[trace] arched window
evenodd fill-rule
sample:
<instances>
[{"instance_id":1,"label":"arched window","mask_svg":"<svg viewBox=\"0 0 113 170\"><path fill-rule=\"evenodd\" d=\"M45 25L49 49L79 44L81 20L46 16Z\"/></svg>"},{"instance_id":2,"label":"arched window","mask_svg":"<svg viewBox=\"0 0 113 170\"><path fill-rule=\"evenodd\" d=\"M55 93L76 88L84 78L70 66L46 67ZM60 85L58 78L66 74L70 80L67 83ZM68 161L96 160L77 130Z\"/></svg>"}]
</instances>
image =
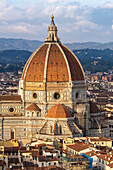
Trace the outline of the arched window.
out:
<instances>
[{"instance_id":1,"label":"arched window","mask_svg":"<svg viewBox=\"0 0 113 170\"><path fill-rule=\"evenodd\" d=\"M57 135L58 133L58 124L56 122L56 130L55 131Z\"/></svg>"},{"instance_id":2,"label":"arched window","mask_svg":"<svg viewBox=\"0 0 113 170\"><path fill-rule=\"evenodd\" d=\"M37 118L39 116L39 112L37 112Z\"/></svg>"},{"instance_id":3,"label":"arched window","mask_svg":"<svg viewBox=\"0 0 113 170\"><path fill-rule=\"evenodd\" d=\"M76 96L77 99L79 97L79 93L77 91Z\"/></svg>"},{"instance_id":4,"label":"arched window","mask_svg":"<svg viewBox=\"0 0 113 170\"><path fill-rule=\"evenodd\" d=\"M52 41L54 41L54 34L52 34Z\"/></svg>"},{"instance_id":5,"label":"arched window","mask_svg":"<svg viewBox=\"0 0 113 170\"><path fill-rule=\"evenodd\" d=\"M32 116L34 117L35 116L35 112L32 112Z\"/></svg>"},{"instance_id":6,"label":"arched window","mask_svg":"<svg viewBox=\"0 0 113 170\"><path fill-rule=\"evenodd\" d=\"M14 139L14 130L11 130L11 139Z\"/></svg>"},{"instance_id":7,"label":"arched window","mask_svg":"<svg viewBox=\"0 0 113 170\"><path fill-rule=\"evenodd\" d=\"M50 133L53 133L53 127L51 125L50 129Z\"/></svg>"},{"instance_id":8,"label":"arched window","mask_svg":"<svg viewBox=\"0 0 113 170\"><path fill-rule=\"evenodd\" d=\"M60 124L59 131L61 135L62 133L62 126Z\"/></svg>"}]
</instances>

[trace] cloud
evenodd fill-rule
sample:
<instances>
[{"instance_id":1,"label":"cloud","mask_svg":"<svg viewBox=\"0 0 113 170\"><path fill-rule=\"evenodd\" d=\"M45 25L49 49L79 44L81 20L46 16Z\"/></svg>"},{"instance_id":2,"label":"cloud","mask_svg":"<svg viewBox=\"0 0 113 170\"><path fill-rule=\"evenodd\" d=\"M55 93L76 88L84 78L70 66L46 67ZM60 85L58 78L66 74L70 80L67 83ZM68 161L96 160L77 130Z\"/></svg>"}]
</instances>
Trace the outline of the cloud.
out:
<instances>
[{"instance_id":1,"label":"cloud","mask_svg":"<svg viewBox=\"0 0 113 170\"><path fill-rule=\"evenodd\" d=\"M49 4L60 3L58 4L64 3L68 3L72 1L73 0L61 0L63 1L59 0L48 0L47 3Z\"/></svg>"},{"instance_id":2,"label":"cloud","mask_svg":"<svg viewBox=\"0 0 113 170\"><path fill-rule=\"evenodd\" d=\"M6 6L6 0L0 0L0 9L7 7Z\"/></svg>"},{"instance_id":3,"label":"cloud","mask_svg":"<svg viewBox=\"0 0 113 170\"><path fill-rule=\"evenodd\" d=\"M113 3L106 3L100 8L109 8L107 9L112 8L113 8Z\"/></svg>"},{"instance_id":4,"label":"cloud","mask_svg":"<svg viewBox=\"0 0 113 170\"><path fill-rule=\"evenodd\" d=\"M48 0L48 4L52 4L57 2L57 3L61 1L59 0Z\"/></svg>"},{"instance_id":5,"label":"cloud","mask_svg":"<svg viewBox=\"0 0 113 170\"><path fill-rule=\"evenodd\" d=\"M101 30L101 26L97 25L99 24L94 24L93 22L82 20L84 21L79 21L74 24L75 25L74 28L76 30L82 30L83 32L87 32L93 30L91 31L97 30L97 31Z\"/></svg>"},{"instance_id":6,"label":"cloud","mask_svg":"<svg viewBox=\"0 0 113 170\"><path fill-rule=\"evenodd\" d=\"M8 7L4 9L1 11L0 12L0 20L9 21L13 21L22 20L22 17L24 20L24 11L21 10L17 8L15 8L11 6L9 7Z\"/></svg>"},{"instance_id":7,"label":"cloud","mask_svg":"<svg viewBox=\"0 0 113 170\"><path fill-rule=\"evenodd\" d=\"M20 23L13 25L15 24L9 24L6 22L2 22L2 24L0 24L0 27L1 33L7 32L11 33L15 33L19 34L23 33L27 34L27 33L36 35L37 33L37 29L39 32L43 30L43 26L34 25L26 23Z\"/></svg>"},{"instance_id":8,"label":"cloud","mask_svg":"<svg viewBox=\"0 0 113 170\"><path fill-rule=\"evenodd\" d=\"M72 0L49 0L41 1L41 0L30 3L28 2L32 2L28 0L26 1L19 1L19 7L17 0L14 5L14 3L10 3L6 4L5 0L0 0L0 31L1 31L0 35L6 37L6 35L10 37L16 36L16 34L21 37L26 38L44 40L47 36L47 27L49 26L51 18L50 19L52 12L55 17L55 21L62 39L64 41L77 41L93 41L98 39L98 41L106 41L112 39L113 39L113 35L110 35L111 31L111 25L113 31L113 21L112 23L113 17L113 10L112 8L113 4L111 3L107 3L103 6L98 7L94 8L86 6L82 6L78 3Z\"/></svg>"}]
</instances>

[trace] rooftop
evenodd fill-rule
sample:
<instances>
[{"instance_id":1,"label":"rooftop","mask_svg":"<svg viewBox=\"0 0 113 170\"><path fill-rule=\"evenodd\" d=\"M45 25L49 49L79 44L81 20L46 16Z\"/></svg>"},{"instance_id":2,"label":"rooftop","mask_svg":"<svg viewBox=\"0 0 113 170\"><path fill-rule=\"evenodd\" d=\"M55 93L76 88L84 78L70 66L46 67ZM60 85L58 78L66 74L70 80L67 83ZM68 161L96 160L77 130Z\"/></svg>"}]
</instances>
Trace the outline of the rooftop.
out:
<instances>
[{"instance_id":1,"label":"rooftop","mask_svg":"<svg viewBox=\"0 0 113 170\"><path fill-rule=\"evenodd\" d=\"M72 144L71 145L67 145L68 147L74 150L79 152L85 149L88 149L89 147L90 146L86 143L82 142L78 143Z\"/></svg>"},{"instance_id":2,"label":"rooftop","mask_svg":"<svg viewBox=\"0 0 113 170\"><path fill-rule=\"evenodd\" d=\"M67 118L72 117L72 116L68 108L65 106L61 104L57 104L55 105L49 109L47 113L46 118Z\"/></svg>"}]
</instances>

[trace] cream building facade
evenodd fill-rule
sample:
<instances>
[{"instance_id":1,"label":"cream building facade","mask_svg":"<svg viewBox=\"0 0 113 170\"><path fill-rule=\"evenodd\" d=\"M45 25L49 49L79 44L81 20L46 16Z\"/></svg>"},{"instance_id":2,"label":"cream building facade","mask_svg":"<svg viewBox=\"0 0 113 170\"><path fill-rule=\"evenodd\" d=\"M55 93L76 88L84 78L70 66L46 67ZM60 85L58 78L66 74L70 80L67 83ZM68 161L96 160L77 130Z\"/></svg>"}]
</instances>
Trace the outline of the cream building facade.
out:
<instances>
[{"instance_id":1,"label":"cream building facade","mask_svg":"<svg viewBox=\"0 0 113 170\"><path fill-rule=\"evenodd\" d=\"M19 83L19 95L11 96L0 96L0 111L1 115L0 120L0 139L8 139L12 138L19 139L23 139L43 137L51 138L62 137L88 136L89 134L89 126L91 126L89 122L90 118L90 106L88 101L86 97L86 84L84 72L82 67L76 56L65 46L61 42L57 35L57 28L54 22L54 18L52 15L51 19L51 23L48 29L48 36L45 41L31 56L28 60L24 68L22 76Z\"/></svg>"}]
</instances>

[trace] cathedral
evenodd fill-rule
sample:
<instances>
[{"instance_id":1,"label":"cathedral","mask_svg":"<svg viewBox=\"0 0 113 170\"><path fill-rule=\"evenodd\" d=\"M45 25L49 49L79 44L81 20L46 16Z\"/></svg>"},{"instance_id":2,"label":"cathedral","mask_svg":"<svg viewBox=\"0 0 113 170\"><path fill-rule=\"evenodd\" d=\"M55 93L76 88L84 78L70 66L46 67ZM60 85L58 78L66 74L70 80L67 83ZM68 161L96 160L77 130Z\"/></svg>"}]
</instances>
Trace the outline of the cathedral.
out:
<instances>
[{"instance_id":1,"label":"cathedral","mask_svg":"<svg viewBox=\"0 0 113 170\"><path fill-rule=\"evenodd\" d=\"M31 55L26 64L24 68L22 76L20 80L19 85L18 95L4 96L0 95L0 139L21 139L44 138L48 138L55 139L60 137L65 138L69 137L92 136L99 136L99 135L109 137L109 130L108 126L103 117L104 113L99 110L94 104L89 102L86 95L87 88L83 69L78 59L66 46L61 43L60 39L57 34L57 28L54 21L54 15L51 18L51 23L48 29L48 36L43 44Z\"/></svg>"}]
</instances>

